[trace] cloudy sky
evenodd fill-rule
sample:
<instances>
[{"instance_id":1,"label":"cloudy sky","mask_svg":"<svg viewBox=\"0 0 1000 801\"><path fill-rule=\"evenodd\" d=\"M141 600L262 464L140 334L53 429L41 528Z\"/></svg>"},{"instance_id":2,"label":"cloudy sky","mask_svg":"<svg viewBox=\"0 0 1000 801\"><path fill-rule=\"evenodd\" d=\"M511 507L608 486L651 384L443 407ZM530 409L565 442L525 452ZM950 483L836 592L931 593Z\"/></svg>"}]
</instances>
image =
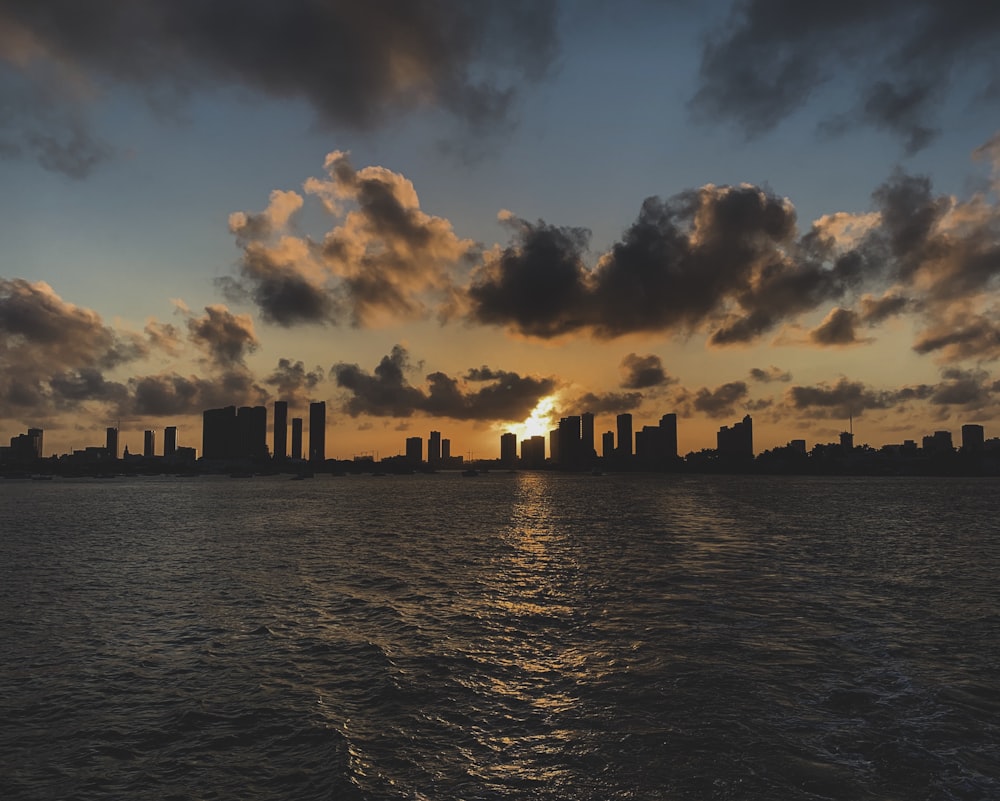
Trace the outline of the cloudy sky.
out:
<instances>
[{"instance_id":1,"label":"cloudy sky","mask_svg":"<svg viewBox=\"0 0 1000 801\"><path fill-rule=\"evenodd\" d=\"M681 452L713 447L717 427L752 413L757 451L797 439L831 442L853 416L856 440L877 446L976 421L1000 436L1000 113L1000 5L962 0L882 0L817 5L796 0L674 1L252 0L0 0L0 440L42 426L47 454L103 443L103 429L119 420L129 448L139 449L142 429L178 425L180 444L201 448L201 410L287 399L293 416L305 416L310 399L329 403L328 456L395 455L407 437L440 430L458 454L497 456L500 432L542 433L552 417L592 410L602 433L626 410L639 426L676 411Z\"/></svg>"}]
</instances>

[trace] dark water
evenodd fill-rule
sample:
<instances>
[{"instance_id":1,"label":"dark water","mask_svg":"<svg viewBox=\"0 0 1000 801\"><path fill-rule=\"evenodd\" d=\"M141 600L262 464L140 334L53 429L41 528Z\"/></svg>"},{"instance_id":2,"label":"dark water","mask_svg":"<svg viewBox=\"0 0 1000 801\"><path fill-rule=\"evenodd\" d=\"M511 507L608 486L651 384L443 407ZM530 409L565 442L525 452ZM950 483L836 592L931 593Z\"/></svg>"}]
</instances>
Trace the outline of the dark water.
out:
<instances>
[{"instance_id":1,"label":"dark water","mask_svg":"<svg viewBox=\"0 0 1000 801\"><path fill-rule=\"evenodd\" d=\"M1000 788L1000 482L989 480L847 479L574 475L513 474L288 479L160 478L0 483L0 799L844 799L997 799Z\"/></svg>"}]
</instances>

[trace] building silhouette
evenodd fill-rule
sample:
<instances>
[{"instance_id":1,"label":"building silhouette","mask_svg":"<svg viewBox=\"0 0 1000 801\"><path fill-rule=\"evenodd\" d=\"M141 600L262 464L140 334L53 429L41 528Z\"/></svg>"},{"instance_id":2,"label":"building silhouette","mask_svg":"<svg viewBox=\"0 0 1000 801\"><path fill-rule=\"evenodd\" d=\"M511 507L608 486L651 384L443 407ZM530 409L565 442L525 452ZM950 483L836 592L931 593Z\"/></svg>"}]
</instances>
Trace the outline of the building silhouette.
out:
<instances>
[{"instance_id":1,"label":"building silhouette","mask_svg":"<svg viewBox=\"0 0 1000 801\"><path fill-rule=\"evenodd\" d=\"M618 415L616 419L618 439L617 454L622 457L630 457L633 452L633 422L631 413L623 413Z\"/></svg>"},{"instance_id":2,"label":"building silhouette","mask_svg":"<svg viewBox=\"0 0 1000 801\"><path fill-rule=\"evenodd\" d=\"M309 462L323 462L326 458L326 405L324 401L310 403L309 416Z\"/></svg>"},{"instance_id":3,"label":"building silhouette","mask_svg":"<svg viewBox=\"0 0 1000 801\"><path fill-rule=\"evenodd\" d=\"M291 419L291 447L290 458L296 460L302 460L303 452L303 418L296 417Z\"/></svg>"},{"instance_id":4,"label":"building silhouette","mask_svg":"<svg viewBox=\"0 0 1000 801\"><path fill-rule=\"evenodd\" d=\"M164 457L171 457L175 455L177 451L177 426L169 426L164 428L164 434L163 453Z\"/></svg>"},{"instance_id":5,"label":"building silhouette","mask_svg":"<svg viewBox=\"0 0 1000 801\"><path fill-rule=\"evenodd\" d=\"M508 432L501 434L500 443L500 462L503 467L513 468L517 463L517 439L515 434Z\"/></svg>"},{"instance_id":6,"label":"building silhouette","mask_svg":"<svg viewBox=\"0 0 1000 801\"><path fill-rule=\"evenodd\" d=\"M558 455L554 457L561 468L572 469L582 467L585 459L584 450L584 444L582 438L582 418L578 415L571 415L560 419L557 430Z\"/></svg>"},{"instance_id":7,"label":"building silhouette","mask_svg":"<svg viewBox=\"0 0 1000 801\"><path fill-rule=\"evenodd\" d=\"M594 424L594 414L589 412L585 412L580 415L581 426L580 431L580 452L579 457L582 461L591 462L596 458Z\"/></svg>"},{"instance_id":8,"label":"building silhouette","mask_svg":"<svg viewBox=\"0 0 1000 801\"><path fill-rule=\"evenodd\" d=\"M953 452L952 436L950 431L940 430L922 438L922 448L927 453L939 455Z\"/></svg>"},{"instance_id":9,"label":"building silhouette","mask_svg":"<svg viewBox=\"0 0 1000 801\"><path fill-rule=\"evenodd\" d=\"M267 440L267 412L265 406L256 406L254 407L240 407L237 412L238 446L236 458L252 460L263 460L268 457Z\"/></svg>"},{"instance_id":10,"label":"building silhouette","mask_svg":"<svg viewBox=\"0 0 1000 801\"><path fill-rule=\"evenodd\" d=\"M28 462L41 459L43 451L43 429L37 428L29 428L26 433L17 435L10 438L10 446L6 449L4 457L15 462Z\"/></svg>"},{"instance_id":11,"label":"building silhouette","mask_svg":"<svg viewBox=\"0 0 1000 801\"><path fill-rule=\"evenodd\" d=\"M106 430L106 445L105 447L109 457L117 460L119 451L118 448L118 427L108 427Z\"/></svg>"},{"instance_id":12,"label":"building silhouette","mask_svg":"<svg viewBox=\"0 0 1000 801\"><path fill-rule=\"evenodd\" d=\"M543 467L545 462L545 437L541 435L536 435L521 441L521 461L523 466L530 469L535 469Z\"/></svg>"},{"instance_id":13,"label":"building silhouette","mask_svg":"<svg viewBox=\"0 0 1000 801\"><path fill-rule=\"evenodd\" d=\"M438 431L431 431L429 435L428 444L427 462L431 467L435 467L440 464L442 455L441 446L441 433Z\"/></svg>"},{"instance_id":14,"label":"building silhouette","mask_svg":"<svg viewBox=\"0 0 1000 801\"><path fill-rule=\"evenodd\" d=\"M602 434L602 457L606 459L610 459L614 457L615 453L615 435L613 431L608 431Z\"/></svg>"},{"instance_id":15,"label":"building silhouette","mask_svg":"<svg viewBox=\"0 0 1000 801\"><path fill-rule=\"evenodd\" d=\"M451 443L449 438L445 438L441 440L441 462L449 462L451 458Z\"/></svg>"},{"instance_id":16,"label":"building silhouette","mask_svg":"<svg viewBox=\"0 0 1000 801\"><path fill-rule=\"evenodd\" d=\"M753 447L752 420L748 413L741 422L735 423L731 426L722 426L719 430L717 436L717 453L720 459L735 460L753 459L754 454Z\"/></svg>"},{"instance_id":17,"label":"building silhouette","mask_svg":"<svg viewBox=\"0 0 1000 801\"><path fill-rule=\"evenodd\" d=\"M222 460L236 458L239 438L236 417L236 406L228 406L221 408L204 410L203 415L203 426L202 455L205 460Z\"/></svg>"},{"instance_id":18,"label":"building silhouette","mask_svg":"<svg viewBox=\"0 0 1000 801\"><path fill-rule=\"evenodd\" d=\"M985 445L984 426L976 424L964 424L961 429L962 441L961 450L966 453L982 453L984 449Z\"/></svg>"},{"instance_id":19,"label":"building silhouette","mask_svg":"<svg viewBox=\"0 0 1000 801\"><path fill-rule=\"evenodd\" d=\"M405 443L405 456L407 460L416 464L422 463L423 459L423 441L420 436L406 438Z\"/></svg>"},{"instance_id":20,"label":"building silhouette","mask_svg":"<svg viewBox=\"0 0 1000 801\"><path fill-rule=\"evenodd\" d=\"M152 430L144 430L144 436L143 457L150 458L155 456L155 432Z\"/></svg>"},{"instance_id":21,"label":"building silhouette","mask_svg":"<svg viewBox=\"0 0 1000 801\"><path fill-rule=\"evenodd\" d=\"M273 458L278 461L284 461L287 457L288 417L288 405L286 401L274 401L274 407L273 434L272 438L273 444Z\"/></svg>"}]
</instances>

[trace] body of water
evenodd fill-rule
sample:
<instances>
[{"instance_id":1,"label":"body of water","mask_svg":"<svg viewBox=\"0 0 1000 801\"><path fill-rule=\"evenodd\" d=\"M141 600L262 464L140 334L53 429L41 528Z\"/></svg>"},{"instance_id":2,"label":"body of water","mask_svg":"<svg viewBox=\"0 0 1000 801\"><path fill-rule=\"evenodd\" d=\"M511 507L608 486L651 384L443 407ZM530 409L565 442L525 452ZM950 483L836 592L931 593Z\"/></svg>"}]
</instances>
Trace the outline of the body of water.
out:
<instances>
[{"instance_id":1,"label":"body of water","mask_svg":"<svg viewBox=\"0 0 1000 801\"><path fill-rule=\"evenodd\" d=\"M22 799L674 799L903 801L1000 798L1000 486L997 480L519 474L267 478L138 478L0 482L0 799Z\"/></svg>"}]
</instances>

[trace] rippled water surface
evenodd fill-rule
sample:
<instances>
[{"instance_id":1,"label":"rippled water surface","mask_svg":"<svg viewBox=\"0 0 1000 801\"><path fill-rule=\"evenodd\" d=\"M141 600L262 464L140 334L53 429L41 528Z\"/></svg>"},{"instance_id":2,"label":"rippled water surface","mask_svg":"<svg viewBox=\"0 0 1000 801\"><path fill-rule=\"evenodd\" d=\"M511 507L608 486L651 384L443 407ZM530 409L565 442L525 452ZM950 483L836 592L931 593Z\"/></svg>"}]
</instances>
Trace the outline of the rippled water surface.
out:
<instances>
[{"instance_id":1,"label":"rippled water surface","mask_svg":"<svg viewBox=\"0 0 1000 801\"><path fill-rule=\"evenodd\" d=\"M470 479L453 474L313 479L148 478L0 483L0 799L761 799L997 799L1000 784L1000 482L990 480L849 479L518 474L488 474Z\"/></svg>"}]
</instances>

